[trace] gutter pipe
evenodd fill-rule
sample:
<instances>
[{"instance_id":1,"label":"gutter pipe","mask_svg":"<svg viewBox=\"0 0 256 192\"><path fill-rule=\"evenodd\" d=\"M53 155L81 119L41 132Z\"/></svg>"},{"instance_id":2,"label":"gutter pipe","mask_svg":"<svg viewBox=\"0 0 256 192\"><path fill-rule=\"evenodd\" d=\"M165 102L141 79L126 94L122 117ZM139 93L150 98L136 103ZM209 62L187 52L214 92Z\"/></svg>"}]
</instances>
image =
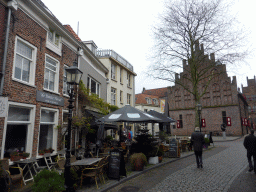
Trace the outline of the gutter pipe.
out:
<instances>
[{"instance_id":1,"label":"gutter pipe","mask_svg":"<svg viewBox=\"0 0 256 192\"><path fill-rule=\"evenodd\" d=\"M4 50L3 61L2 68L1 77L0 92L0 96L3 96L3 91L4 81L5 71L6 65L7 55L8 43L9 35L10 27L11 13L11 9L9 6L8 11L8 17L7 21L6 34L5 41Z\"/></svg>"}]
</instances>

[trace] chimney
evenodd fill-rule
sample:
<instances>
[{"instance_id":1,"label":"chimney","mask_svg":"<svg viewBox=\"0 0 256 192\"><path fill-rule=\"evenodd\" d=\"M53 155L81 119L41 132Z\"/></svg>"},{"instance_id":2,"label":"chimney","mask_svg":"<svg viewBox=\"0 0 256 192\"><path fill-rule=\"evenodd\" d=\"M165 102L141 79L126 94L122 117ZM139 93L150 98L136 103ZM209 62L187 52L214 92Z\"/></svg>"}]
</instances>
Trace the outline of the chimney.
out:
<instances>
[{"instance_id":1,"label":"chimney","mask_svg":"<svg viewBox=\"0 0 256 192\"><path fill-rule=\"evenodd\" d=\"M183 70L186 66L186 59L183 59Z\"/></svg>"},{"instance_id":2,"label":"chimney","mask_svg":"<svg viewBox=\"0 0 256 192\"><path fill-rule=\"evenodd\" d=\"M144 86L142 92L143 94L145 90L146 90Z\"/></svg>"},{"instance_id":3,"label":"chimney","mask_svg":"<svg viewBox=\"0 0 256 192\"><path fill-rule=\"evenodd\" d=\"M195 51L198 51L199 49L199 40L196 40L195 43Z\"/></svg>"},{"instance_id":4,"label":"chimney","mask_svg":"<svg viewBox=\"0 0 256 192\"><path fill-rule=\"evenodd\" d=\"M201 46L201 51L203 55L204 53L204 48L203 44L199 45Z\"/></svg>"},{"instance_id":5,"label":"chimney","mask_svg":"<svg viewBox=\"0 0 256 192\"><path fill-rule=\"evenodd\" d=\"M237 84L236 77L237 76L233 76L232 83L233 84Z\"/></svg>"},{"instance_id":6,"label":"chimney","mask_svg":"<svg viewBox=\"0 0 256 192\"><path fill-rule=\"evenodd\" d=\"M215 54L213 53L211 53L210 56L211 61L214 62L215 62Z\"/></svg>"}]
</instances>

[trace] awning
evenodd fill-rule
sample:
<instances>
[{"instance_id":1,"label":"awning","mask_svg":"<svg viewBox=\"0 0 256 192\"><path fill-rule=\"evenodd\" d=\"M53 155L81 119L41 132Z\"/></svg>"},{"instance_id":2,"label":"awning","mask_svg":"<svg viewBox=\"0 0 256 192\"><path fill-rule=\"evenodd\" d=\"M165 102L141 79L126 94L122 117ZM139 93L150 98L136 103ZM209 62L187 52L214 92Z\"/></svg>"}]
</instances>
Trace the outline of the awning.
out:
<instances>
[{"instance_id":1,"label":"awning","mask_svg":"<svg viewBox=\"0 0 256 192\"><path fill-rule=\"evenodd\" d=\"M148 111L147 113L160 119L162 119L158 122L161 123L169 123L176 122L176 121L169 117L168 117L165 115L156 111L152 110Z\"/></svg>"}]
</instances>

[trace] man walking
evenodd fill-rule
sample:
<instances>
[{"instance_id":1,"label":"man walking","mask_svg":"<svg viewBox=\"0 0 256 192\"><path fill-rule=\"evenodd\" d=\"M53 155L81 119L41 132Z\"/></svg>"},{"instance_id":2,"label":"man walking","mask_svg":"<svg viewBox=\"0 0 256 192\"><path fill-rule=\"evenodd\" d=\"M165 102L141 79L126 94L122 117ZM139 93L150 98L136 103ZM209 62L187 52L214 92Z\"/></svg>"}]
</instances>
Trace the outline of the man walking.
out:
<instances>
[{"instance_id":1,"label":"man walking","mask_svg":"<svg viewBox=\"0 0 256 192\"><path fill-rule=\"evenodd\" d=\"M195 130L196 131L192 133L191 138L191 142L194 148L194 152L196 157L197 168L203 168L202 155L203 148L203 144L205 143L203 134L200 131L199 127L196 127Z\"/></svg>"},{"instance_id":2,"label":"man walking","mask_svg":"<svg viewBox=\"0 0 256 192\"><path fill-rule=\"evenodd\" d=\"M251 129L249 135L245 137L244 142L243 144L247 151L247 155L249 166L249 171L250 173L253 169L256 175L256 137L254 135L254 130ZM254 165L253 167L252 162L252 160L251 159L253 155Z\"/></svg>"}]
</instances>

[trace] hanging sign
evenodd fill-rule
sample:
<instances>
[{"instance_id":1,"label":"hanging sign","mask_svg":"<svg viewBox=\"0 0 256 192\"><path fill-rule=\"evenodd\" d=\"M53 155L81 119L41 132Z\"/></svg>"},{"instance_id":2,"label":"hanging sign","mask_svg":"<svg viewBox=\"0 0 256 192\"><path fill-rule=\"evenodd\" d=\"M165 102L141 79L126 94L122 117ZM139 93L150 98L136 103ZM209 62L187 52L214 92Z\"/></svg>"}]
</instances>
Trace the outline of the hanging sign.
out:
<instances>
[{"instance_id":1,"label":"hanging sign","mask_svg":"<svg viewBox=\"0 0 256 192\"><path fill-rule=\"evenodd\" d=\"M227 126L231 126L231 117L227 117Z\"/></svg>"},{"instance_id":2,"label":"hanging sign","mask_svg":"<svg viewBox=\"0 0 256 192\"><path fill-rule=\"evenodd\" d=\"M201 122L202 127L206 127L206 123L205 119L202 119Z\"/></svg>"},{"instance_id":3,"label":"hanging sign","mask_svg":"<svg viewBox=\"0 0 256 192\"><path fill-rule=\"evenodd\" d=\"M8 97L0 97L0 117L7 117L8 111Z\"/></svg>"}]
</instances>

